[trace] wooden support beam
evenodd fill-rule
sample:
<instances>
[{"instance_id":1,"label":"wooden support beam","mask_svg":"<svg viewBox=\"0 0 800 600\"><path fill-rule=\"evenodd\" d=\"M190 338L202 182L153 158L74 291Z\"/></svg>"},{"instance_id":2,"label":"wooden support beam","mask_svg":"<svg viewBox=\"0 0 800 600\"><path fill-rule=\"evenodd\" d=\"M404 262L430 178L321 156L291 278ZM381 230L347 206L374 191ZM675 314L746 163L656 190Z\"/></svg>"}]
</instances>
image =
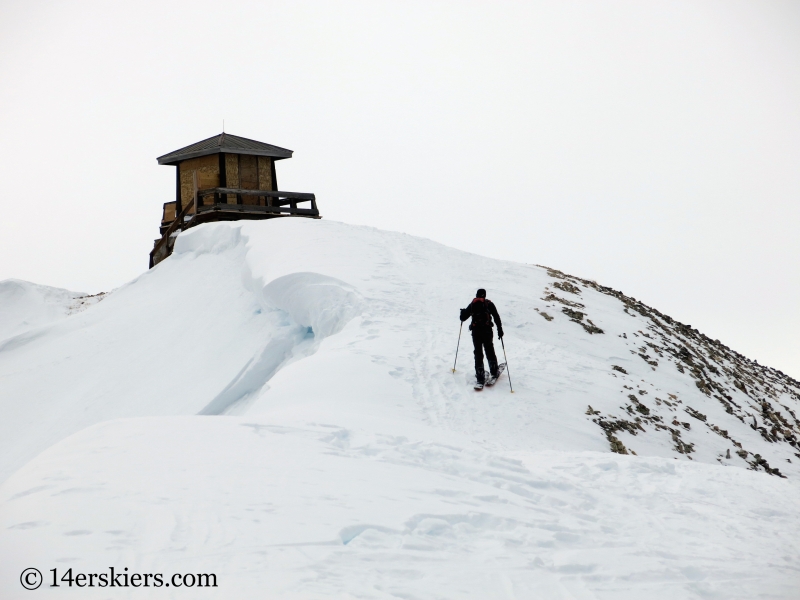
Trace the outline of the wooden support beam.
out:
<instances>
[{"instance_id":1,"label":"wooden support beam","mask_svg":"<svg viewBox=\"0 0 800 600\"><path fill-rule=\"evenodd\" d=\"M307 209L292 207L264 206L256 205L232 205L224 203L219 203L212 205L206 205L199 207L199 212L204 214L212 211L245 213L261 213L284 214L294 214L314 216L319 214L316 209Z\"/></svg>"},{"instance_id":2,"label":"wooden support beam","mask_svg":"<svg viewBox=\"0 0 800 600\"><path fill-rule=\"evenodd\" d=\"M226 157L225 153L219 152L219 182L220 187L227 187L228 183L227 182Z\"/></svg>"},{"instance_id":3,"label":"wooden support beam","mask_svg":"<svg viewBox=\"0 0 800 600\"><path fill-rule=\"evenodd\" d=\"M176 203L177 213L181 210L181 192L180 169L180 164L175 164L176 172Z\"/></svg>"}]
</instances>

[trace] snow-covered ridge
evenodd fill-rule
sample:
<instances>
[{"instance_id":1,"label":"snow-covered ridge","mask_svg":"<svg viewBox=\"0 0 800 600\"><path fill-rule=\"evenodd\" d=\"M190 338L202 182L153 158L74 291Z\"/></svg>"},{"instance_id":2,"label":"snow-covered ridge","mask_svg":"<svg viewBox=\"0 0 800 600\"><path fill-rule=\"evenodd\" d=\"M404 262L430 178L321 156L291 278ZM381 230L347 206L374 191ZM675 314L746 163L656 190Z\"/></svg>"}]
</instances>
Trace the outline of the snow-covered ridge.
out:
<instances>
[{"instance_id":1,"label":"snow-covered ridge","mask_svg":"<svg viewBox=\"0 0 800 600\"><path fill-rule=\"evenodd\" d=\"M635 299L613 289L548 268L548 274L557 280L552 287L564 297L560 297L548 288L544 299L550 309L559 310L592 334L592 321L584 314L585 306L575 299L586 287L618 299L624 306L624 313L646 320L643 330L620 334L627 342L631 354L640 357L654 372L659 368L671 368L691 379L706 398L718 401L726 416L717 411L713 422L703 413L667 391L663 398L647 398L649 373L637 383L620 365L613 365L614 375L633 385L622 385L629 392L622 417L605 415L589 406L586 411L605 432L613 451L626 454L627 449L617 436L621 431L633 436L650 431L663 432L672 438L675 451L691 457L695 443L685 443L681 435L693 427L704 428L729 441L734 446L733 451L754 470L762 469L772 475L781 475L780 469L795 456L800 461L798 442L800 426L796 411L800 410L800 382L776 369L760 365L729 348L718 340L712 340L690 326L680 323ZM779 444L779 463L771 465L764 456L745 447L742 442L749 434L744 427L758 433L765 442ZM720 462L733 459L729 448L717 457ZM699 398L691 402L704 408L708 403Z\"/></svg>"},{"instance_id":2,"label":"snow-covered ridge","mask_svg":"<svg viewBox=\"0 0 800 600\"><path fill-rule=\"evenodd\" d=\"M113 417L182 414L244 414L274 405L280 394L274 388L276 378L289 392L299 390L311 365L307 359L333 340L351 340L339 354L352 365L368 354L374 358L353 378L389 378L380 388L409 394L416 404L412 418L453 430L480 433L513 449L609 450L725 464L787 475L800 474L797 438L800 433L800 385L790 377L746 359L719 343L618 291L548 268L486 259L410 236L339 224L294 219L275 222L221 224L193 229L178 237L173 258L119 290L91 311L64 316L100 298L17 282L7 283L2 327L16 326L25 305L38 311L45 303L62 317L37 328L36 336L23 335L0 344L0 396L14 408L0 426L0 473L6 474L55 441L92 423ZM459 307L467 303L477 286L486 287L504 319L511 374L518 389L495 408L483 401L502 393L505 379L479 399L470 390L471 350L466 335L457 374L450 373ZM310 393L327 394L336 389L338 379ZM383 414L383 407L374 403L361 410Z\"/></svg>"},{"instance_id":3,"label":"snow-covered ridge","mask_svg":"<svg viewBox=\"0 0 800 600\"><path fill-rule=\"evenodd\" d=\"M547 268L479 257L412 236L326 221L278 219L204 225L180 234L172 256L87 310L0 343L0 597L19 597L19 571L31 565L69 565L81 572L96 572L112 564L145 572L215 572L223 583L208 597L492 598L788 598L796 591L799 464L796 447L799 384L789 377L746 360L720 344L613 290ZM504 375L493 388L473 392L471 342L464 334L456 372L451 372L459 328L458 313L478 287L485 287L501 312L514 395ZM163 597L163 590L137 590L137 597ZM64 597L83 597L87 590L60 590Z\"/></svg>"},{"instance_id":4,"label":"snow-covered ridge","mask_svg":"<svg viewBox=\"0 0 800 600\"><path fill-rule=\"evenodd\" d=\"M105 293L91 295L32 283L15 279L0 280L0 309L2 313L0 320L0 340L24 333L38 327L51 324L69 316L83 311L105 298Z\"/></svg>"}]
</instances>

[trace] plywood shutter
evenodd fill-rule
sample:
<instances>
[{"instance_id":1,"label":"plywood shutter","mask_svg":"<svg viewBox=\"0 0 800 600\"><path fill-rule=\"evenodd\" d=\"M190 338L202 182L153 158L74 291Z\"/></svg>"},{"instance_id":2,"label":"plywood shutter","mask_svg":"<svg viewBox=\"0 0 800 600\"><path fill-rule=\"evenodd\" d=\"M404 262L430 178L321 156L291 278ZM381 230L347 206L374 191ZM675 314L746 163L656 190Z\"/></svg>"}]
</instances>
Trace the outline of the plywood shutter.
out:
<instances>
[{"instance_id":1,"label":"plywood shutter","mask_svg":"<svg viewBox=\"0 0 800 600\"><path fill-rule=\"evenodd\" d=\"M238 163L239 156L235 154L225 154L226 175L227 181L227 187L236 189L240 187L239 176L239 161ZM232 194L227 194L227 204L236 204L237 200L236 195Z\"/></svg>"},{"instance_id":2,"label":"plywood shutter","mask_svg":"<svg viewBox=\"0 0 800 600\"><path fill-rule=\"evenodd\" d=\"M258 159L258 170L259 184L258 189L271 191L274 190L272 179L272 167L271 165L272 159L268 157L260 157Z\"/></svg>"},{"instance_id":3,"label":"plywood shutter","mask_svg":"<svg viewBox=\"0 0 800 600\"><path fill-rule=\"evenodd\" d=\"M239 155L239 169L240 185L242 189L254 190L258 188L258 174L257 157L252 155L245 155ZM242 195L242 200L243 204L258 204L258 198L250 195Z\"/></svg>"},{"instance_id":4,"label":"plywood shutter","mask_svg":"<svg viewBox=\"0 0 800 600\"><path fill-rule=\"evenodd\" d=\"M193 193L193 170L186 168L181 163L180 168L181 205L180 210L191 202ZM188 214L194 214L194 208L192 208Z\"/></svg>"},{"instance_id":5,"label":"plywood shutter","mask_svg":"<svg viewBox=\"0 0 800 600\"><path fill-rule=\"evenodd\" d=\"M272 159L268 157L264 157L258 156L258 165L259 187L258 189L271 191L274 190L272 175ZM264 196L266 197L260 197L259 200L264 202L265 205L272 206L272 198Z\"/></svg>"},{"instance_id":6,"label":"plywood shutter","mask_svg":"<svg viewBox=\"0 0 800 600\"><path fill-rule=\"evenodd\" d=\"M180 171L181 193L181 206L184 207L192 200L193 188L193 173L197 171L199 190L219 187L219 157L215 154L187 160L180 163L179 167ZM193 214L194 208L189 212Z\"/></svg>"},{"instance_id":7,"label":"plywood shutter","mask_svg":"<svg viewBox=\"0 0 800 600\"><path fill-rule=\"evenodd\" d=\"M169 223L175 220L176 216L176 202L172 202L164 203L163 208L162 224Z\"/></svg>"},{"instance_id":8,"label":"plywood shutter","mask_svg":"<svg viewBox=\"0 0 800 600\"><path fill-rule=\"evenodd\" d=\"M244 189L258 189L258 180L257 157L250 155L239 155L239 166L240 186Z\"/></svg>"}]
</instances>

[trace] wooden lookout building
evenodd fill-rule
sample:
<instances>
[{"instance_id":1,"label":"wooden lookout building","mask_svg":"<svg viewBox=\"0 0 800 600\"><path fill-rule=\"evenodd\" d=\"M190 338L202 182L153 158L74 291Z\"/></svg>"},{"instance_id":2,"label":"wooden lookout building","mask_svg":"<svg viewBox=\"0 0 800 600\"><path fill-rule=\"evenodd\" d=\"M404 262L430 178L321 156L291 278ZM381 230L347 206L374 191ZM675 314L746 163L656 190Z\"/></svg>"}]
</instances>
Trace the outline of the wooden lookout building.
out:
<instances>
[{"instance_id":1,"label":"wooden lookout building","mask_svg":"<svg viewBox=\"0 0 800 600\"><path fill-rule=\"evenodd\" d=\"M292 216L320 218L314 194L278 191L275 162L292 157L294 151L226 133L222 133L161 156L157 160L160 165L174 165L176 169L176 195L174 201L164 203L160 231L161 237L157 239L150 255L150 268L171 254L175 238L180 231L205 222L225 220L258 219Z\"/></svg>"}]
</instances>

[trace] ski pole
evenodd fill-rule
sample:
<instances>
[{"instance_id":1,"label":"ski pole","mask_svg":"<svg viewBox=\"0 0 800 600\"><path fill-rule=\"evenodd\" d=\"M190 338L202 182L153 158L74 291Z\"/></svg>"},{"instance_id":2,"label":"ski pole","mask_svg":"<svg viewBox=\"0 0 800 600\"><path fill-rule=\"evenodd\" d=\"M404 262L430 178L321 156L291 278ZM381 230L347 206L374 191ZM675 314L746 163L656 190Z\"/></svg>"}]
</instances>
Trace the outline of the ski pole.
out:
<instances>
[{"instance_id":1,"label":"ski pole","mask_svg":"<svg viewBox=\"0 0 800 600\"><path fill-rule=\"evenodd\" d=\"M502 337L500 338L504 354L504 358L506 362L506 371L508 375L509 382L511 391L511 393L514 393L512 382L511 383L510 371L506 354L503 338Z\"/></svg>"},{"instance_id":2,"label":"ski pole","mask_svg":"<svg viewBox=\"0 0 800 600\"><path fill-rule=\"evenodd\" d=\"M456 354L452 371L454 374L456 371L456 366L458 351L459 350L461 333L463 328L463 320L460 325Z\"/></svg>"}]
</instances>

